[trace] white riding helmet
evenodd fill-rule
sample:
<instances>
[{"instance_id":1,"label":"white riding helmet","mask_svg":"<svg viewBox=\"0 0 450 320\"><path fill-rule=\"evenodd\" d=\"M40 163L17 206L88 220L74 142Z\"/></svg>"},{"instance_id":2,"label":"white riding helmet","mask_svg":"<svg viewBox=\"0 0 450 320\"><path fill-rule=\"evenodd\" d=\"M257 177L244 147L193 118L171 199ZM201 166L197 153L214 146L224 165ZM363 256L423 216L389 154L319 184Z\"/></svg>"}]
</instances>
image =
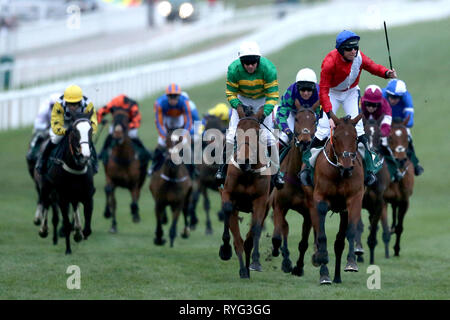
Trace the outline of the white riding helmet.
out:
<instances>
[{"instance_id":1,"label":"white riding helmet","mask_svg":"<svg viewBox=\"0 0 450 320\"><path fill-rule=\"evenodd\" d=\"M303 82L312 82L316 84L317 84L317 78L315 73L312 69L308 68L304 68L300 70L299 70L296 76L296 82L302 81Z\"/></svg>"},{"instance_id":2,"label":"white riding helmet","mask_svg":"<svg viewBox=\"0 0 450 320\"><path fill-rule=\"evenodd\" d=\"M259 46L255 41L246 41L241 44L238 53L238 57L251 56L261 56L261 54Z\"/></svg>"}]
</instances>

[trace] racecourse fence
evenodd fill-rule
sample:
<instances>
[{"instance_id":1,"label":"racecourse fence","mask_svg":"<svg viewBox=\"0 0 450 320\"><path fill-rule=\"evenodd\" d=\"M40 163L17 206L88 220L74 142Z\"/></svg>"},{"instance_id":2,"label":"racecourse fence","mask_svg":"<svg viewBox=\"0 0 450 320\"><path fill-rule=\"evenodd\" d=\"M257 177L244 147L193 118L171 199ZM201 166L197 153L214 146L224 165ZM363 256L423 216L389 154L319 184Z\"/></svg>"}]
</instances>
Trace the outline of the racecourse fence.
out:
<instances>
[{"instance_id":1,"label":"racecourse fence","mask_svg":"<svg viewBox=\"0 0 450 320\"><path fill-rule=\"evenodd\" d=\"M178 59L163 61L98 75L76 78L28 89L10 91L0 94L0 130L16 128L32 124L34 120L41 102L48 98L51 93L58 92L63 92L64 88L70 84L75 83L82 87L85 95L89 97L97 107L105 104L114 96L123 92L138 100L160 91L171 82L176 82L185 88L204 83L223 77L230 62L236 58L236 51L243 38L225 45ZM387 21L389 26L407 24L416 21L421 21L446 17L450 15L450 3L444 0L433 1L410 2L406 1L384 3L378 14L373 14L373 8L357 1L351 3L354 10L349 12L348 7L340 2L310 6L289 16L275 24L268 24L244 39L254 39L259 43L264 56L282 48L292 42L310 35L341 31L343 27L342 20L346 21L345 28L358 29L381 29L383 20ZM355 9L362 13L360 19L356 20L346 19L353 14ZM335 13L327 19L327 23L323 23L324 13L330 11ZM300 20L304 28L297 28Z\"/></svg>"}]
</instances>

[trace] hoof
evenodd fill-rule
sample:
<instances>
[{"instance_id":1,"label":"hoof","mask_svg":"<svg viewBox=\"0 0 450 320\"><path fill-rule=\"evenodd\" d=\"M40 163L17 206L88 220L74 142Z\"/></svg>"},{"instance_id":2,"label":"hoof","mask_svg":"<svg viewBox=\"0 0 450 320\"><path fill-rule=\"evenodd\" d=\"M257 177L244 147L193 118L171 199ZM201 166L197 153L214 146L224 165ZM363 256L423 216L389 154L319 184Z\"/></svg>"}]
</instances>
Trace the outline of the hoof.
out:
<instances>
[{"instance_id":1,"label":"hoof","mask_svg":"<svg viewBox=\"0 0 450 320\"><path fill-rule=\"evenodd\" d=\"M41 223L41 222L40 218L35 218L33 221L34 225L40 225Z\"/></svg>"},{"instance_id":2,"label":"hoof","mask_svg":"<svg viewBox=\"0 0 450 320\"><path fill-rule=\"evenodd\" d=\"M48 235L48 230L39 230L39 236L43 238L46 238Z\"/></svg>"},{"instance_id":3,"label":"hoof","mask_svg":"<svg viewBox=\"0 0 450 320\"><path fill-rule=\"evenodd\" d=\"M186 239L188 238L190 234L190 230L189 228L185 228L182 233L181 236L182 238Z\"/></svg>"},{"instance_id":4,"label":"hoof","mask_svg":"<svg viewBox=\"0 0 450 320\"><path fill-rule=\"evenodd\" d=\"M154 240L154 244L160 246L164 245L166 241L166 240L162 238L161 239L155 238Z\"/></svg>"},{"instance_id":5,"label":"hoof","mask_svg":"<svg viewBox=\"0 0 450 320\"><path fill-rule=\"evenodd\" d=\"M248 269L244 268L245 269L240 269L239 274L241 279L248 279L250 278L250 274Z\"/></svg>"},{"instance_id":6,"label":"hoof","mask_svg":"<svg viewBox=\"0 0 450 320\"><path fill-rule=\"evenodd\" d=\"M219 255L222 260L226 261L230 259L232 255L231 246L229 245L221 245L219 252Z\"/></svg>"},{"instance_id":7,"label":"hoof","mask_svg":"<svg viewBox=\"0 0 450 320\"><path fill-rule=\"evenodd\" d=\"M344 269L345 272L358 272L359 270L357 264L354 262L348 262L345 268Z\"/></svg>"},{"instance_id":8,"label":"hoof","mask_svg":"<svg viewBox=\"0 0 450 320\"><path fill-rule=\"evenodd\" d=\"M90 235L91 235L92 231L90 229L88 230L89 229L84 229L82 232L84 240L87 240Z\"/></svg>"},{"instance_id":9,"label":"hoof","mask_svg":"<svg viewBox=\"0 0 450 320\"><path fill-rule=\"evenodd\" d=\"M293 275L300 277L304 275L304 270L299 268L300 267L295 266L292 270L291 274L292 272L292 276Z\"/></svg>"},{"instance_id":10,"label":"hoof","mask_svg":"<svg viewBox=\"0 0 450 320\"><path fill-rule=\"evenodd\" d=\"M82 240L84 236L83 235L82 231L81 230L77 230L74 235L74 241L78 243Z\"/></svg>"},{"instance_id":11,"label":"hoof","mask_svg":"<svg viewBox=\"0 0 450 320\"><path fill-rule=\"evenodd\" d=\"M140 218L139 214L136 214L132 216L132 219L133 223L138 223L140 222Z\"/></svg>"},{"instance_id":12,"label":"hoof","mask_svg":"<svg viewBox=\"0 0 450 320\"><path fill-rule=\"evenodd\" d=\"M365 262L364 261L363 255L357 255L357 262L361 263Z\"/></svg>"},{"instance_id":13,"label":"hoof","mask_svg":"<svg viewBox=\"0 0 450 320\"><path fill-rule=\"evenodd\" d=\"M292 270L292 262L288 259L283 259L281 268L283 272L288 273L290 273Z\"/></svg>"},{"instance_id":14,"label":"hoof","mask_svg":"<svg viewBox=\"0 0 450 320\"><path fill-rule=\"evenodd\" d=\"M117 227L113 226L115 227L111 227L109 231L109 233L114 234L116 234L118 232Z\"/></svg>"},{"instance_id":15,"label":"hoof","mask_svg":"<svg viewBox=\"0 0 450 320\"><path fill-rule=\"evenodd\" d=\"M69 249L68 248L65 252L66 255L68 255L72 254L72 251Z\"/></svg>"},{"instance_id":16,"label":"hoof","mask_svg":"<svg viewBox=\"0 0 450 320\"><path fill-rule=\"evenodd\" d=\"M359 246L355 248L354 251L355 255L359 256L364 254L364 249L361 247Z\"/></svg>"},{"instance_id":17,"label":"hoof","mask_svg":"<svg viewBox=\"0 0 450 320\"><path fill-rule=\"evenodd\" d=\"M262 272L262 268L260 263L258 262L252 262L249 267L250 270L253 271Z\"/></svg>"},{"instance_id":18,"label":"hoof","mask_svg":"<svg viewBox=\"0 0 450 320\"><path fill-rule=\"evenodd\" d=\"M336 277L333 279L333 283L338 283L336 284L342 283L342 281L340 277Z\"/></svg>"},{"instance_id":19,"label":"hoof","mask_svg":"<svg viewBox=\"0 0 450 320\"><path fill-rule=\"evenodd\" d=\"M320 279L320 285L331 285L331 280L328 275L323 275L325 276L321 276Z\"/></svg>"},{"instance_id":20,"label":"hoof","mask_svg":"<svg viewBox=\"0 0 450 320\"><path fill-rule=\"evenodd\" d=\"M212 235L213 234L213 230L210 226L209 229L207 226L205 233L207 235Z\"/></svg>"}]
</instances>

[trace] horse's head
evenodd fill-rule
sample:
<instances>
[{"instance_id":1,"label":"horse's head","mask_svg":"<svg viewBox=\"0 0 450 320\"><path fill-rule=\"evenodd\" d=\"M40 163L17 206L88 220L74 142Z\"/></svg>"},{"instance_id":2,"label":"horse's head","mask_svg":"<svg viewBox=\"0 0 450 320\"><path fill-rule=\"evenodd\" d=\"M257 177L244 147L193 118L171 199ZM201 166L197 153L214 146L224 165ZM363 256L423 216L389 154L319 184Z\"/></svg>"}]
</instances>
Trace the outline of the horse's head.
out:
<instances>
[{"instance_id":1,"label":"horse's head","mask_svg":"<svg viewBox=\"0 0 450 320\"><path fill-rule=\"evenodd\" d=\"M373 119L366 120L366 118L363 118L364 127L365 133L366 134L368 138L369 146L371 149L378 149L380 144L381 134L380 125L379 121L377 121Z\"/></svg>"},{"instance_id":2,"label":"horse's head","mask_svg":"<svg viewBox=\"0 0 450 320\"><path fill-rule=\"evenodd\" d=\"M170 168L174 169L176 165L173 160L175 157L179 157L185 148L185 145L190 142L185 135L179 133L179 127L175 129L167 129L166 141L167 153L165 157L166 161Z\"/></svg>"},{"instance_id":3,"label":"horse's head","mask_svg":"<svg viewBox=\"0 0 450 320\"><path fill-rule=\"evenodd\" d=\"M295 145L301 152L307 148L311 141L316 129L316 117L314 111L310 108L303 108L298 105L296 110L294 126L294 139Z\"/></svg>"},{"instance_id":4,"label":"horse's head","mask_svg":"<svg viewBox=\"0 0 450 320\"><path fill-rule=\"evenodd\" d=\"M73 122L70 127L68 133L68 138L70 150L76 164L82 166L86 165L87 162L91 156L90 146L92 139L92 128L90 119L92 115L92 110L89 114L79 113L72 115Z\"/></svg>"},{"instance_id":5,"label":"horse's head","mask_svg":"<svg viewBox=\"0 0 450 320\"><path fill-rule=\"evenodd\" d=\"M333 113L331 116L336 126L332 132L330 137L331 145L338 166L342 177L351 177L357 155L357 134L355 126L362 117L362 113L353 119L348 116L338 119Z\"/></svg>"},{"instance_id":6,"label":"horse's head","mask_svg":"<svg viewBox=\"0 0 450 320\"><path fill-rule=\"evenodd\" d=\"M408 137L408 133L406 128L406 124L407 124L409 120L409 116L404 120L395 118L393 121L388 141L389 146L392 151L396 161L399 163L401 169L404 169L407 162L407 153L406 153L408 146L409 142Z\"/></svg>"},{"instance_id":7,"label":"horse's head","mask_svg":"<svg viewBox=\"0 0 450 320\"><path fill-rule=\"evenodd\" d=\"M237 152L236 150L237 161L242 171L247 172L251 171L253 165L258 163L258 147L260 142L259 137L260 123L252 113L246 112L246 116L240 119L237 126L236 132Z\"/></svg>"},{"instance_id":8,"label":"horse's head","mask_svg":"<svg viewBox=\"0 0 450 320\"><path fill-rule=\"evenodd\" d=\"M128 135L129 118L128 114L125 110L121 109L115 109L112 114L113 116L113 131L112 135L113 139L117 141L120 145Z\"/></svg>"}]
</instances>

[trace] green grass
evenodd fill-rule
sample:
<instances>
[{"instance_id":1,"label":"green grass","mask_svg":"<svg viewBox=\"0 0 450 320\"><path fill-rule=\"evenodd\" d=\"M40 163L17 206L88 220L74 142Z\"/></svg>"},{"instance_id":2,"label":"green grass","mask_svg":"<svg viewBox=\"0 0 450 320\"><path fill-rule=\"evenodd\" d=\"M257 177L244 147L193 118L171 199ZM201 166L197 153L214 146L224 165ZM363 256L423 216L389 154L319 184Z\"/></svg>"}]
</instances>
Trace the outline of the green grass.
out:
<instances>
[{"instance_id":1,"label":"green grass","mask_svg":"<svg viewBox=\"0 0 450 320\"><path fill-rule=\"evenodd\" d=\"M32 224L35 207L35 190L26 170L25 155L31 129L27 128L0 133L1 154L0 195L1 213L0 236L0 299L448 299L450 290L449 264L450 238L448 222L450 209L447 193L450 187L448 171L449 167L450 147L446 114L450 101L448 93L450 82L448 75L450 34L439 30L450 30L450 19L389 29L393 62L401 79L405 80L415 102L415 126L412 130L417 153L425 169L424 175L416 179L414 192L405 221L400 258L384 259L380 231L376 253L376 263L381 269L381 290L370 290L366 288L368 262L359 264L360 272L353 274L342 273L343 284L324 287L318 286L318 270L311 265L312 238L306 256L305 276L300 278L285 274L280 270L281 258L270 258L272 222L269 217L261 240L261 260L264 271L260 273L251 272L251 280L240 280L238 273L238 262L234 253L230 261L221 261L218 255L221 238L222 225L213 214L214 234L205 236L205 220L203 210L198 208L200 224L188 240L177 237L174 248L153 246L155 226L154 210L147 180L142 190L140 202L141 223L133 225L129 208L130 196L126 190L117 190L119 234L109 235L110 221L103 218L105 199L103 189L105 182L102 170L95 178L96 191L92 236L79 244L72 243L73 254L65 257L63 240L53 247L50 237L42 240L38 235L38 228ZM311 66L319 75L322 59L333 46L335 34L308 38L293 44L269 57L278 68L281 94L293 80L298 69ZM188 91L202 113L215 104L225 100L225 76L221 79ZM375 61L386 65L388 61L383 31L361 33L361 49ZM154 96L140 102L144 121L139 135L148 147L155 148L156 136L152 111ZM296 212L287 215L290 226L289 241L292 261L298 258L297 247L302 219ZM337 214L327 218L328 250L330 254L329 270L334 274L334 253L332 247L339 219ZM81 290L66 289L67 267L73 264L81 267ZM372 83L384 85L385 81L364 72L361 77L361 89ZM240 224L243 236L248 232L249 215L244 214L245 220ZM219 209L219 196L211 193L213 213ZM363 219L366 227L363 237L365 245L367 237L367 212L363 211ZM167 238L169 228L165 225L164 231ZM178 233L183 228L179 222Z\"/></svg>"}]
</instances>

